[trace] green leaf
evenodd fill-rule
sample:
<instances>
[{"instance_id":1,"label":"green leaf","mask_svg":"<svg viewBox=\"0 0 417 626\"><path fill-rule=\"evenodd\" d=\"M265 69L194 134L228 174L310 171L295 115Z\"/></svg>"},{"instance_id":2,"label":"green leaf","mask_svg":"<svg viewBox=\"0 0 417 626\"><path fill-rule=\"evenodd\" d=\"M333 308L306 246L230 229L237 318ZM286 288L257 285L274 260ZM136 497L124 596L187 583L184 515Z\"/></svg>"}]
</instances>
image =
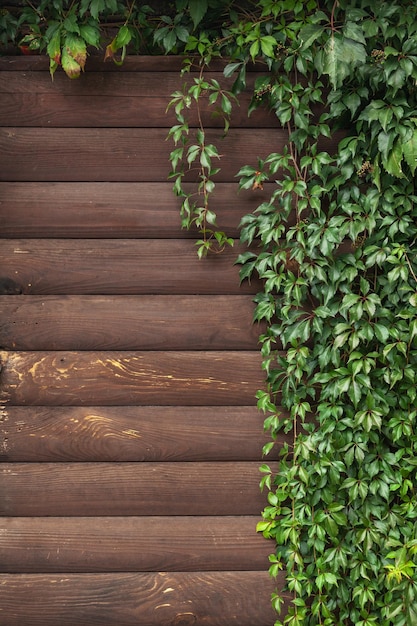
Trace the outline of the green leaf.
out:
<instances>
[{"instance_id":1,"label":"green leaf","mask_svg":"<svg viewBox=\"0 0 417 626\"><path fill-rule=\"evenodd\" d=\"M115 40L115 44L116 50L121 48L129 44L131 40L132 36L128 26L124 25L122 26L121 26L116 36Z\"/></svg>"},{"instance_id":2,"label":"green leaf","mask_svg":"<svg viewBox=\"0 0 417 626\"><path fill-rule=\"evenodd\" d=\"M357 22L347 21L343 29L343 34L345 38L350 39L361 44L366 45L366 40L364 36L362 24Z\"/></svg>"},{"instance_id":3,"label":"green leaf","mask_svg":"<svg viewBox=\"0 0 417 626\"><path fill-rule=\"evenodd\" d=\"M272 58L274 58L274 49L277 44L277 42L274 37L270 36L263 36L260 41L262 53L266 56Z\"/></svg>"},{"instance_id":4,"label":"green leaf","mask_svg":"<svg viewBox=\"0 0 417 626\"><path fill-rule=\"evenodd\" d=\"M411 139L404 143L402 147L403 153L404 158L407 164L410 168L412 175L414 175L417 168L417 130L415 130L412 135Z\"/></svg>"},{"instance_id":5,"label":"green leaf","mask_svg":"<svg viewBox=\"0 0 417 626\"><path fill-rule=\"evenodd\" d=\"M299 34L299 38L302 43L301 49L305 50L309 49L314 42L321 36L324 31L324 26L317 24L308 24L302 28Z\"/></svg>"},{"instance_id":6,"label":"green leaf","mask_svg":"<svg viewBox=\"0 0 417 626\"><path fill-rule=\"evenodd\" d=\"M230 63L224 68L223 73L226 78L227 78L233 75L236 70L242 66L242 62L238 62L234 63Z\"/></svg>"},{"instance_id":7,"label":"green leaf","mask_svg":"<svg viewBox=\"0 0 417 626\"><path fill-rule=\"evenodd\" d=\"M91 1L90 10L91 16L97 21L99 17L99 13L102 12L105 7L105 5L104 0L93 0Z\"/></svg>"},{"instance_id":8,"label":"green leaf","mask_svg":"<svg viewBox=\"0 0 417 626\"><path fill-rule=\"evenodd\" d=\"M50 73L53 74L56 68L61 61L61 29L58 29L50 40L47 46L47 52L53 65L53 72Z\"/></svg>"},{"instance_id":9,"label":"green leaf","mask_svg":"<svg viewBox=\"0 0 417 626\"><path fill-rule=\"evenodd\" d=\"M336 89L343 84L344 79L349 76L357 65L366 63L366 50L363 44L353 40L342 37L339 33L333 33L325 46L325 56L323 69L323 73L328 74L333 88Z\"/></svg>"},{"instance_id":10,"label":"green leaf","mask_svg":"<svg viewBox=\"0 0 417 626\"><path fill-rule=\"evenodd\" d=\"M93 46L97 48L99 47L100 39L100 33L99 29L91 25L84 24L80 26L80 36L85 40L87 44Z\"/></svg>"},{"instance_id":11,"label":"green leaf","mask_svg":"<svg viewBox=\"0 0 417 626\"><path fill-rule=\"evenodd\" d=\"M208 0L189 0L189 10L193 23L195 29L203 18L207 12L208 6Z\"/></svg>"},{"instance_id":12,"label":"green leaf","mask_svg":"<svg viewBox=\"0 0 417 626\"><path fill-rule=\"evenodd\" d=\"M386 160L383 160L383 165L386 171L390 174L396 178L403 178L405 177L402 170L401 165L402 160L403 156L403 147L399 140L394 145Z\"/></svg>"},{"instance_id":13,"label":"green leaf","mask_svg":"<svg viewBox=\"0 0 417 626\"><path fill-rule=\"evenodd\" d=\"M72 12L71 14L67 16L63 23L63 26L67 32L74 33L79 35L80 33L80 29L78 24L77 21L76 15Z\"/></svg>"}]
</instances>

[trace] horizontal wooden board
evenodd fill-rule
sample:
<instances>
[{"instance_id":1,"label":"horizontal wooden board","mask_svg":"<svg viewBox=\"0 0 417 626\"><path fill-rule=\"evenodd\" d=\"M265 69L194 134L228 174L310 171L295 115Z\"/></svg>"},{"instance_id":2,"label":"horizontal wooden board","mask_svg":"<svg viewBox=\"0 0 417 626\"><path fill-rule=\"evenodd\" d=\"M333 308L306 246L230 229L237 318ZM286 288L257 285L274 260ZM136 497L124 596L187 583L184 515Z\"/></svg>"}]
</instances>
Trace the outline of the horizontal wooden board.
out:
<instances>
[{"instance_id":1,"label":"horizontal wooden board","mask_svg":"<svg viewBox=\"0 0 417 626\"><path fill-rule=\"evenodd\" d=\"M96 72L124 73L135 72L151 72L162 73L161 81L165 72L176 72L181 70L184 64L184 58L191 59L191 70L198 72L200 68L200 60L198 56L194 57L179 55L127 55L122 65L117 65L108 60L104 62L104 51L98 51L92 50L85 68L86 73L91 71ZM49 75L49 57L45 55L22 56L11 55L0 57L0 71L26 71L45 72ZM211 71L223 71L224 67L229 63L228 59L215 59L211 60L209 66ZM255 72L264 71L264 65L260 63L248 63L247 72ZM63 73L59 68L59 74Z\"/></svg>"},{"instance_id":2,"label":"horizontal wooden board","mask_svg":"<svg viewBox=\"0 0 417 626\"><path fill-rule=\"evenodd\" d=\"M263 416L255 406L227 407L189 407L185 406L163 407L19 407L7 406L1 410L0 425L0 461L17 462L116 462L173 461L262 461L262 446L270 439L263 431ZM290 443L290 435L281 434L277 439L275 451L268 455L267 460L276 459L282 443Z\"/></svg>"},{"instance_id":3,"label":"horizontal wooden board","mask_svg":"<svg viewBox=\"0 0 417 626\"><path fill-rule=\"evenodd\" d=\"M259 484L261 476L258 462L234 462L118 463L29 463L1 464L0 469L0 514L8 517L59 516L190 516L259 515L266 503L266 495L260 492Z\"/></svg>"},{"instance_id":4,"label":"horizontal wooden board","mask_svg":"<svg viewBox=\"0 0 417 626\"><path fill-rule=\"evenodd\" d=\"M178 122L172 109L167 110L167 106L171 99L169 95L152 96L146 95L141 97L132 95L89 95L86 88L87 95L82 90L79 95L68 95L55 93L1 93L0 126L81 128L169 128ZM239 105L235 103L230 120L230 128L274 128L279 126L278 118L265 108L259 109L248 115L250 96L239 97ZM202 103L201 110L192 109L185 115L190 128L199 125L199 114L205 128L224 128L225 123L217 108L206 106ZM119 86L123 85L123 76L130 76L125 74L118 78L114 93L118 92ZM0 74L0 81L7 79L8 74ZM176 89L181 88L178 76ZM103 74L103 76L114 76L114 74Z\"/></svg>"},{"instance_id":5,"label":"horizontal wooden board","mask_svg":"<svg viewBox=\"0 0 417 626\"><path fill-rule=\"evenodd\" d=\"M149 183L32 183L28 182L14 183L2 182L0 186L0 238L27 238L32 237L49 238L197 238L196 229L189 231L182 229L179 211L180 205L179 199L174 196L171 182ZM240 220L245 214L253 212L262 202L268 201L276 186L272 183L264 185L264 190L245 190L239 192L237 182L231 183L218 183L212 196L211 207L216 212L218 228L230 236L238 237ZM184 184L186 191L193 191L191 184Z\"/></svg>"},{"instance_id":6,"label":"horizontal wooden board","mask_svg":"<svg viewBox=\"0 0 417 626\"><path fill-rule=\"evenodd\" d=\"M280 588L283 583L282 576L276 583L266 571L249 572L147 573L69 574L54 575L40 574L0 574L0 618L3 626L76 626L212 626L268 626L274 623L277 616L271 605L270 597L277 584Z\"/></svg>"},{"instance_id":7,"label":"horizontal wooden board","mask_svg":"<svg viewBox=\"0 0 417 626\"><path fill-rule=\"evenodd\" d=\"M164 517L102 517L72 518L64 517L38 518L0 518L0 531L2 539L0 545L0 572L14 573L81 572L128 572L254 570L268 569L268 556L275 547L256 531L257 516L211 517L176 517L171 515L168 519Z\"/></svg>"},{"instance_id":8,"label":"horizontal wooden board","mask_svg":"<svg viewBox=\"0 0 417 626\"><path fill-rule=\"evenodd\" d=\"M172 70L161 73L152 70L122 73L117 71L112 72L90 71L81 75L79 80L69 80L63 72L56 73L52 81L49 72L11 71L4 73L0 64L0 94L18 94L78 97L83 96L96 96L121 98L141 98L146 103L158 98L169 100L173 93L193 84L200 77L198 72L185 73L182 77L179 71ZM208 71L203 73L206 81L217 80L223 89L231 89L234 79L225 77L222 71ZM252 73L249 77L247 90L240 95L246 97L251 95L256 76ZM206 99L203 94L202 103ZM168 106L165 101L164 110Z\"/></svg>"},{"instance_id":9,"label":"horizontal wooden board","mask_svg":"<svg viewBox=\"0 0 417 626\"><path fill-rule=\"evenodd\" d=\"M263 327L252 322L255 305L252 296L167 296L7 296L0 296L0 344L4 349L25 350L221 350L256 349Z\"/></svg>"},{"instance_id":10,"label":"horizontal wooden board","mask_svg":"<svg viewBox=\"0 0 417 626\"><path fill-rule=\"evenodd\" d=\"M173 107L167 107L174 93L186 91L199 77L194 71L181 77L179 71L164 72L162 81L160 73L152 71L122 73L112 72L87 72L75 81L68 80L64 73L58 72L52 81L48 73L44 72L0 72L0 89L2 104L0 111L0 126L82 127L159 128L170 128L176 121ZM233 105L231 127L278 127L278 118L265 108L261 108L248 115L248 108L252 95L256 74L249 74L247 90L239 95L239 102L231 98ZM185 111L189 126L199 126L200 116L206 128L224 126L218 103L208 106L208 94L200 99L198 112L195 104ZM225 78L222 72L204 72L205 81L215 80L226 90L231 88L234 78Z\"/></svg>"},{"instance_id":11,"label":"horizontal wooden board","mask_svg":"<svg viewBox=\"0 0 417 626\"><path fill-rule=\"evenodd\" d=\"M180 294L209 295L257 293L262 286L259 280L239 282L239 266L235 265L238 254L246 249L237 245L227 248L220 254L211 254L203 260L198 260L195 242L191 240L116 240L27 239L23 240L3 240L0 247L0 294L59 295L99 295Z\"/></svg>"},{"instance_id":12,"label":"horizontal wooden board","mask_svg":"<svg viewBox=\"0 0 417 626\"><path fill-rule=\"evenodd\" d=\"M51 406L132 405L191 405L195 406L218 405L249 405L255 402L255 394L264 384L264 375L261 369L261 358L258 351L204 351L146 352L142 351L96 352L55 351L47 352L3 352L1 353L2 367L2 388L0 392L0 399L13 405Z\"/></svg>"},{"instance_id":13,"label":"horizontal wooden board","mask_svg":"<svg viewBox=\"0 0 417 626\"><path fill-rule=\"evenodd\" d=\"M1 181L112 182L166 182L170 172L169 154L174 148L173 141L167 141L167 130L162 128L86 128L81 131L76 128L34 128L2 127L0 131ZM281 151L286 140L285 132L278 129L272 133L270 129L233 129L222 139L223 130L207 130L206 143L215 143L222 158L213 160L213 166L222 168L214 180L225 182L233 182L239 169L248 163L256 166L258 157L265 158L269 153ZM186 175L187 180L198 180L198 170L192 169Z\"/></svg>"}]
</instances>

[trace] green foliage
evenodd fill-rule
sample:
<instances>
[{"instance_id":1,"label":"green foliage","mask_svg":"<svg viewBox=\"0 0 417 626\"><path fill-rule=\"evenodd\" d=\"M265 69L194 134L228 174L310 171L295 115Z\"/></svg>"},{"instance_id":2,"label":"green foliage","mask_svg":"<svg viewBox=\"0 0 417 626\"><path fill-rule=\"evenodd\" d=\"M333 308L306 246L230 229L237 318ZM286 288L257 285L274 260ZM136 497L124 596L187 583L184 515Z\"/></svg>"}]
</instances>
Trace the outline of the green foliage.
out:
<instances>
[{"instance_id":1,"label":"green foliage","mask_svg":"<svg viewBox=\"0 0 417 626\"><path fill-rule=\"evenodd\" d=\"M171 128L168 135L174 142L175 148L170 154L170 160L173 168L169 177L174 180L174 192L181 200L181 209L182 227L188 229L195 225L203 237L197 241L199 259L206 256L209 251L220 252L227 246L235 243L224 232L216 230L216 214L211 210L209 200L216 184L213 179L219 170L215 163L221 158L216 146L207 142L202 119L201 107L204 100L222 115L224 122L224 129L227 133L233 100L235 96L222 88L216 79L204 80L202 67L199 78L194 78L191 85L173 94L167 109L173 107L178 123ZM188 191L184 185L184 178L188 170L194 170L199 182L196 190ZM198 126L196 130L190 128L183 113L194 105L196 109Z\"/></svg>"},{"instance_id":2,"label":"green foliage","mask_svg":"<svg viewBox=\"0 0 417 626\"><path fill-rule=\"evenodd\" d=\"M116 12L123 16L116 35L107 46L107 57L124 56L127 46L142 50L141 41L153 41L152 52L187 54L184 74L197 56L201 71L170 99L177 121L168 134L174 145L170 155L174 192L181 200L182 225L199 229L198 256L222 250L232 240L217 229L211 199L221 162L221 150L208 139L202 119L203 105L222 116L226 133L233 107L245 85L247 64L260 61L266 72L257 79L248 112L266 106L278 119L287 140L284 148L243 167L237 174L242 194L275 180L271 197L241 221L241 241L250 248L238 257L242 280L260 276L264 290L256 296L254 318L267 324L260 341L267 387L258 392L258 405L271 440L264 447L265 456L275 448L281 432L291 433L291 444L282 445L277 466L264 462L261 483L269 500L257 528L277 546L270 558L270 575L285 574L285 588L273 593L272 602L279 615L276 626L414 626L417 622L417 304L417 197L415 181L417 162L417 7L414 0L263 0L255 2L177 0L168 11L156 16L149 8L104 0L69 3L53 0L25 10L34 33L55 64L61 64L70 76L82 70L87 46L98 45L98 22ZM225 78L235 77L232 90L204 77L207 65L216 57L226 57ZM24 18L2 14L4 29L14 38ZM191 169L197 182L194 189L184 182ZM291 592L293 601L284 609L282 591ZM191 112L197 117L197 127L189 122Z\"/></svg>"},{"instance_id":3,"label":"green foliage","mask_svg":"<svg viewBox=\"0 0 417 626\"><path fill-rule=\"evenodd\" d=\"M201 33L190 43L205 63L217 54L231 58L224 75L235 76L234 94L245 86L245 65L254 60L265 62L266 74L257 79L249 112L262 105L274 112L288 136L285 148L239 170L241 193L262 186L267 179L276 183L270 199L241 221L241 241L251 247L239 257L242 280L260 276L265 289L256 298L255 320L267 322L261 348L267 385L258 395L258 408L265 413L265 428L272 438L263 451L266 455L275 447L280 431L292 434L292 443L281 448L277 470L265 462L261 484L269 496L258 530L277 544L270 561L270 575L285 571L286 589L294 595L291 604L275 625L413 626L417 621L417 431L417 258L415 252L417 221L415 174L417 167L417 56L417 7L411 2L374 1L303 3L266 0L257 4L259 12L223 25L223 40L215 42ZM207 83L202 72L196 84L172 98L179 123L170 132L178 147L171 153L177 193L184 173L179 164L203 163L204 129L198 128L200 141L189 140L186 111L210 93L222 94L220 86ZM198 222L203 210L186 202L182 207L184 227ZM283 611L282 589L271 598L279 614ZM233 99L217 100L228 119ZM212 170L204 201L214 186ZM330 138L340 137L336 150ZM210 156L217 156L216 148L210 145Z\"/></svg>"},{"instance_id":4,"label":"green foliage","mask_svg":"<svg viewBox=\"0 0 417 626\"><path fill-rule=\"evenodd\" d=\"M31 52L46 53L50 59L51 76L60 65L70 78L77 78L84 68L89 48L104 49L104 60L111 59L117 64L122 63L128 51L143 54L180 54L192 48L191 41L201 38L204 46L211 37L218 37L224 19L234 15L233 2L225 3L221 0L151 0L147 3L140 3L135 0L75 0L22 0L21 6L0 10L0 51L11 43ZM244 0L243 7L249 3Z\"/></svg>"}]
</instances>

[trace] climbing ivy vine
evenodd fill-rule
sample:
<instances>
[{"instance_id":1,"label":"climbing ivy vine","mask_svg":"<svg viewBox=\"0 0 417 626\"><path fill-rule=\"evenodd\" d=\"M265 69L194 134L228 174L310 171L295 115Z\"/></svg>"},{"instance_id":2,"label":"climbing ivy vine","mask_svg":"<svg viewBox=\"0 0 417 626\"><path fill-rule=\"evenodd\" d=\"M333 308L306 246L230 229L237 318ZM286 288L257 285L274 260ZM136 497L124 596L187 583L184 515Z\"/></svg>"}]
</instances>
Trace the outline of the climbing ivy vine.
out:
<instances>
[{"instance_id":1,"label":"climbing ivy vine","mask_svg":"<svg viewBox=\"0 0 417 626\"><path fill-rule=\"evenodd\" d=\"M278 470L266 462L261 469L269 500L257 529L277 544L269 569L274 577L283 570L292 601L285 606L281 589L272 597L279 616L276 625L412 626L417 623L417 389L417 214L415 180L417 162L417 8L414 2L353 1L296 2L266 0L257 4L258 13L224 30L222 43L200 39L187 44L191 51L197 46L204 66L221 47L231 58L224 75L235 75L234 95L244 88L247 63L263 60L266 73L257 79L249 112L265 105L276 115L287 136L286 147L239 170L240 190L260 188L264 181L276 181L272 196L241 222L241 240L249 249L238 257L242 281L259 275L265 288L256 297L255 320L265 320L268 328L260 339L267 386L258 393L258 407L265 412L265 427L272 439L263 449L266 455L275 447L281 432L292 433L292 442L281 447ZM209 251L213 235L223 242L226 235L213 231L215 216L208 203L213 184L210 159L218 156L217 147L205 144L203 129L197 130L198 142L190 139L184 111L200 98L202 89L210 101L220 102L227 118L234 100L201 76L187 92L173 97L179 124L170 132L178 147L171 154L177 194L184 197L182 208L185 226L195 222L207 236L198 245L201 256ZM197 162L205 202L192 207L180 184L183 171Z\"/></svg>"},{"instance_id":2,"label":"climbing ivy vine","mask_svg":"<svg viewBox=\"0 0 417 626\"><path fill-rule=\"evenodd\" d=\"M212 196L221 162L221 149L207 140L200 112L204 100L222 113L226 133L235 103L246 86L246 69L256 61L265 71L257 78L248 114L258 107L268 107L286 134L285 147L245 165L237 173L241 193L273 181L272 195L241 221L241 240L248 248L237 258L242 281L260 276L264 288L256 297L255 319L267 323L260 340L266 384L258 393L258 408L265 413L265 429L270 435L261 483L269 499L257 528L277 546L270 558L270 573L280 581L272 600L278 614L276 626L415 626L417 622L417 199L417 6L414 0L262 0L258 2L176 1L167 14L154 18L148 8L130 3L106 52L112 58L146 32L152 34L154 50L185 54L184 72L197 63L201 72L168 103L178 118L169 134L174 143L171 158L173 189L180 198L183 227L196 226L201 234L197 251L201 258L234 242L217 228ZM83 1L69 4L55 31L46 29L38 12L40 37L54 63L64 65L62 42L73 35L92 45L99 45L93 30L101 11L121 11L120 2ZM232 89L206 77L205 72L215 58L225 58L225 78L234 80ZM292 441L280 447L278 465L266 462L283 431ZM199 177L193 192L183 186L184 173L192 167ZM194 133L187 121L192 108L197 111L198 127ZM59 29L59 58L52 43ZM5 26L12 30L17 25L9 19Z\"/></svg>"}]
</instances>

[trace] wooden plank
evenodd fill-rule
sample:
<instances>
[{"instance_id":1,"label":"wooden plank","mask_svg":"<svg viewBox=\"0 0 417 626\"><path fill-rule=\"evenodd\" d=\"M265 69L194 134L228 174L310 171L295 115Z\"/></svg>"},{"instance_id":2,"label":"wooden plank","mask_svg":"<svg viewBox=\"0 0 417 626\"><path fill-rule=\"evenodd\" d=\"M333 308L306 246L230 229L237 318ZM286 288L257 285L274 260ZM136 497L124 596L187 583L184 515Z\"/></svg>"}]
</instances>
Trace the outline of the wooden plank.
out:
<instances>
[{"instance_id":1,"label":"wooden plank","mask_svg":"<svg viewBox=\"0 0 417 626\"><path fill-rule=\"evenodd\" d=\"M274 623L277 616L271 605L270 596L277 584L280 588L283 583L282 576L275 582L265 570L252 572L144 573L76 574L46 575L36 574L5 574L0 576L0 615L3 626L22 626L29 623L33 626L66 626L83 625L88 626L214 626L265 626Z\"/></svg>"},{"instance_id":2,"label":"wooden plank","mask_svg":"<svg viewBox=\"0 0 417 626\"><path fill-rule=\"evenodd\" d=\"M179 201L173 194L171 183L12 183L2 182L0 186L0 218L2 226L0 234L1 238L34 237L101 238L155 238L196 237L196 231L183 230L180 226ZM218 214L218 228L225 231L231 236L237 237L240 218L252 211L261 203L268 200L275 187L273 184L266 184L264 190L238 192L237 183L218 183L212 197L213 208ZM185 188L191 190L190 184L185 184Z\"/></svg>"},{"instance_id":3,"label":"wooden plank","mask_svg":"<svg viewBox=\"0 0 417 626\"><path fill-rule=\"evenodd\" d=\"M48 238L189 238L196 237L196 230L188 231L180 228L179 201L174 195L171 182L148 183L12 183L2 182L0 186L0 238L41 237ZM249 191L239 191L236 183L218 183L212 197L212 206L218 217L218 228L237 238L239 231L238 226L243 215L251 212L262 202L268 201L275 188L275 184L265 184L264 190ZM191 186L185 183L185 188L191 191Z\"/></svg>"},{"instance_id":4,"label":"wooden plank","mask_svg":"<svg viewBox=\"0 0 417 626\"><path fill-rule=\"evenodd\" d=\"M46 352L3 352L1 353L2 367L2 388L0 392L0 399L13 405L51 406L132 405L191 405L196 406L217 405L249 405L254 403L256 391L264 386L264 375L261 369L261 358L258 351L228 351L192 352L188 351L158 352L131 351L81 352L58 351Z\"/></svg>"},{"instance_id":5,"label":"wooden plank","mask_svg":"<svg viewBox=\"0 0 417 626\"><path fill-rule=\"evenodd\" d=\"M4 349L21 350L239 350L256 349L263 327L252 322L255 305L251 296L31 296L0 296L0 344Z\"/></svg>"},{"instance_id":6,"label":"wooden plank","mask_svg":"<svg viewBox=\"0 0 417 626\"><path fill-rule=\"evenodd\" d=\"M2 496L0 503L0 515L9 517L60 516L188 516L259 515L266 503L266 495L260 492L259 484L261 476L258 462L220 462L129 463L44 463L2 464L0 468L0 484Z\"/></svg>"},{"instance_id":7,"label":"wooden plank","mask_svg":"<svg viewBox=\"0 0 417 626\"><path fill-rule=\"evenodd\" d=\"M121 98L140 98L147 102L156 98L170 99L173 93L193 84L199 73L193 72L181 76L179 71L171 70L163 73L147 70L124 72L112 72L92 71L82 74L79 80L69 80L63 72L56 73L52 82L49 72L11 71L3 74L0 64L0 94L24 94L31 95L38 94L51 96L55 95L68 96L103 96ZM217 80L226 89L231 88L234 78L225 78L222 71L208 71L203 74L208 81ZM251 95L256 76L252 73L247 82L247 89L242 93L243 97ZM164 111L167 105L165 101Z\"/></svg>"},{"instance_id":8,"label":"wooden plank","mask_svg":"<svg viewBox=\"0 0 417 626\"><path fill-rule=\"evenodd\" d=\"M1 93L2 105L0 109L0 126L35 127L52 128L56 127L69 128L166 128L167 130L177 123L172 109L166 110L171 97L148 98L108 96L72 96L52 94ZM279 120L266 109L258 109L248 116L249 96L240 100L240 107L236 104L230 120L230 128L279 128ZM224 128L223 119L208 107L204 107L200 112L204 128ZM190 127L197 127L199 121L197 111L191 110L187 120Z\"/></svg>"},{"instance_id":9,"label":"wooden plank","mask_svg":"<svg viewBox=\"0 0 417 626\"><path fill-rule=\"evenodd\" d=\"M164 407L158 406L128 407L21 407L6 406L0 413L0 461L17 462L127 462L172 461L262 461L262 446L271 439L262 431L263 417L255 406L188 407L184 406ZM279 449L284 442L290 443L291 435L282 434L277 438L276 449L268 455L267 460L277 459Z\"/></svg>"},{"instance_id":10,"label":"wooden plank","mask_svg":"<svg viewBox=\"0 0 417 626\"><path fill-rule=\"evenodd\" d=\"M168 523L166 517L91 517L79 518L59 517L1 518L0 523L1 540L0 547L0 572L14 573L83 572L126 572L260 570L268 568L268 556L275 547L255 530L259 516L207 517L177 517L170 515Z\"/></svg>"},{"instance_id":11,"label":"wooden plank","mask_svg":"<svg viewBox=\"0 0 417 626\"><path fill-rule=\"evenodd\" d=\"M256 293L262 288L260 280L245 281L240 285L238 266L234 264L239 253L246 248L238 246L230 247L220 254L211 254L204 260L198 261L195 243L191 240L156 240L152 239L136 240L93 240L28 239L24 240L3 240L0 249L0 294L58 295L120 295L165 294L224 295Z\"/></svg>"},{"instance_id":12,"label":"wooden plank","mask_svg":"<svg viewBox=\"0 0 417 626\"><path fill-rule=\"evenodd\" d=\"M110 61L104 61L104 53L94 51L89 57L86 66L86 73L91 71L96 72L124 73L135 72L154 72L158 73L173 72L177 72L181 70L183 66L185 57L182 55L170 55L166 56L156 55L128 55L121 66L116 65ZM28 71L45 72L49 74L49 59L46 55L20 56L9 55L9 56L0 57L0 71ZM223 71L224 67L229 63L229 59L213 59L210 63L210 71ZM247 72L255 72L264 71L264 65L260 63L250 63L247 67ZM200 67L198 55L192 65L194 71L198 72ZM63 72L59 71L54 77ZM186 58L190 58L188 54Z\"/></svg>"},{"instance_id":13,"label":"wooden plank","mask_svg":"<svg viewBox=\"0 0 417 626\"><path fill-rule=\"evenodd\" d=\"M29 128L8 127L0 129L0 154L2 154L0 174L0 181L113 182L165 182L170 172L169 154L173 148L173 142L166 140L167 130L158 128L86 128L81 131L76 128ZM248 163L256 165L258 157L265 158L268 154L282 150L286 139L285 131L277 130L271 133L270 129L232 129L223 139L221 130L209 129L206 135L207 143L215 142L222 157L218 160L222 170L216 176L216 181L233 182L239 169ZM197 179L198 172L192 170L187 175L187 180Z\"/></svg>"},{"instance_id":14,"label":"wooden plank","mask_svg":"<svg viewBox=\"0 0 417 626\"><path fill-rule=\"evenodd\" d=\"M82 127L169 128L176 122L173 108L166 110L173 93L184 89L194 81L195 73L181 77L179 72L165 72L162 81L160 74L150 71L133 73L86 73L77 81L71 81L62 73L57 74L53 82L48 74L37 72L0 72L0 89L2 104L0 111L0 126ZM239 95L239 103L234 104L230 127L243 128L279 127L278 118L265 108L259 109L248 116L248 107L252 97L255 74L248 81L247 91ZM199 113L205 127L223 128L224 124L216 111L216 106L208 106L208 99L201 98ZM233 79L225 79L222 72L208 72L205 76L206 80L218 80L225 90L232 87ZM190 127L199 126L200 121L197 110L193 106L187 114Z\"/></svg>"},{"instance_id":15,"label":"wooden plank","mask_svg":"<svg viewBox=\"0 0 417 626\"><path fill-rule=\"evenodd\" d=\"M104 61L104 52L89 55L86 71L114 72L149 71L161 72L182 70L184 56L168 56L128 55L121 66L117 66L110 61ZM4 57L0 57L0 71L26 71L47 72L49 75L49 58L45 55L22 56L20 55L9 55Z\"/></svg>"}]
</instances>

